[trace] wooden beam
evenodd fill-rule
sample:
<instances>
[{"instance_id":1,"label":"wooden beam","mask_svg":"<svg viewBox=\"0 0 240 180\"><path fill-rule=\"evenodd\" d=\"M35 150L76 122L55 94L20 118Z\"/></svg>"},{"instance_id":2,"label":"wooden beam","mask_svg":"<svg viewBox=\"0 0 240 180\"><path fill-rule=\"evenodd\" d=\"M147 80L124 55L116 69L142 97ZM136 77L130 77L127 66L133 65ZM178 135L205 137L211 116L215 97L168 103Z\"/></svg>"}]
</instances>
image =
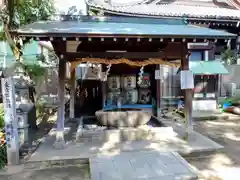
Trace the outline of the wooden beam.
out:
<instances>
[{"instance_id":1,"label":"wooden beam","mask_svg":"<svg viewBox=\"0 0 240 180\"><path fill-rule=\"evenodd\" d=\"M70 112L69 114L70 118L75 118L75 88L76 90L75 85L76 81L75 74L75 68L72 72L71 70L71 79L70 94Z\"/></svg>"},{"instance_id":2,"label":"wooden beam","mask_svg":"<svg viewBox=\"0 0 240 180\"><path fill-rule=\"evenodd\" d=\"M66 56L72 58L89 58L87 57L96 58L106 58L117 59L121 58L132 59L142 59L155 58L159 58L163 57L163 52L78 52L74 53L65 53Z\"/></svg>"},{"instance_id":3,"label":"wooden beam","mask_svg":"<svg viewBox=\"0 0 240 180\"><path fill-rule=\"evenodd\" d=\"M67 41L53 40L55 41L51 41L52 45L57 56L60 57L61 54L65 54L67 49L66 42Z\"/></svg>"},{"instance_id":4,"label":"wooden beam","mask_svg":"<svg viewBox=\"0 0 240 180\"><path fill-rule=\"evenodd\" d=\"M159 119L161 114L162 109L160 108L162 108L161 105L161 81L163 80L157 79L156 82L156 115ZM156 70L160 70L160 66L162 65L156 65Z\"/></svg>"}]
</instances>

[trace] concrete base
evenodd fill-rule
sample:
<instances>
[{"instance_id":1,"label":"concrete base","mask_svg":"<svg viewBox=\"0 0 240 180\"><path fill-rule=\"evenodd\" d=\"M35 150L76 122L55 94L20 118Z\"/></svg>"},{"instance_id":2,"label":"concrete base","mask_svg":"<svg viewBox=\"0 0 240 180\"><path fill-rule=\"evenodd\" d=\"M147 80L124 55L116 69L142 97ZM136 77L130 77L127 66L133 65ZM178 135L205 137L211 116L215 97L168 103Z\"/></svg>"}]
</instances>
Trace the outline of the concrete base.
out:
<instances>
[{"instance_id":1,"label":"concrete base","mask_svg":"<svg viewBox=\"0 0 240 180\"><path fill-rule=\"evenodd\" d=\"M146 125L135 128L124 128L114 129L110 130L105 128L87 129L85 129L81 127L79 127L76 135L76 139L78 142L82 142L89 141L90 138L92 140L90 141L107 142L113 142L118 143L126 141L130 141L151 140L160 140L167 137L173 137L178 135L174 132L172 127L151 127Z\"/></svg>"},{"instance_id":2,"label":"concrete base","mask_svg":"<svg viewBox=\"0 0 240 180\"><path fill-rule=\"evenodd\" d=\"M53 145L54 148L58 150L58 149L62 149L66 148L66 145L64 140L60 140L62 141L55 141L55 143Z\"/></svg>"},{"instance_id":3,"label":"concrete base","mask_svg":"<svg viewBox=\"0 0 240 180\"><path fill-rule=\"evenodd\" d=\"M193 103L192 107L193 105L193 111L198 111L196 110L205 111L215 111L217 108L217 101L215 100L193 100L192 104Z\"/></svg>"},{"instance_id":4,"label":"concrete base","mask_svg":"<svg viewBox=\"0 0 240 180\"><path fill-rule=\"evenodd\" d=\"M54 144L53 145L54 148L57 149L62 149L66 148L66 144L64 138L64 132L57 132L56 135L56 140Z\"/></svg>"},{"instance_id":5,"label":"concrete base","mask_svg":"<svg viewBox=\"0 0 240 180\"><path fill-rule=\"evenodd\" d=\"M13 151L7 151L7 153L8 165L18 165L20 161L19 156L19 152Z\"/></svg>"},{"instance_id":6,"label":"concrete base","mask_svg":"<svg viewBox=\"0 0 240 180\"><path fill-rule=\"evenodd\" d=\"M229 114L224 113L219 110L211 111L203 111L197 110L199 111L193 111L193 119L196 120L219 120L217 119L227 120L229 118Z\"/></svg>"}]
</instances>

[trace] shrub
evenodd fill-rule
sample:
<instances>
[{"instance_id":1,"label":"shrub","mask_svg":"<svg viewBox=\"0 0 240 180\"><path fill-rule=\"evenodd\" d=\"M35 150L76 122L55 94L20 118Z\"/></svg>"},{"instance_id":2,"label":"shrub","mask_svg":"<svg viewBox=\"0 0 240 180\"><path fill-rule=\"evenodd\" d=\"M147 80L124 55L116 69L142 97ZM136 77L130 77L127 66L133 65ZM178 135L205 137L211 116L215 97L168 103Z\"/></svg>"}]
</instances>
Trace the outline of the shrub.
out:
<instances>
[{"instance_id":1,"label":"shrub","mask_svg":"<svg viewBox=\"0 0 240 180\"><path fill-rule=\"evenodd\" d=\"M0 128L1 130L4 126L4 109L3 104L0 104Z\"/></svg>"},{"instance_id":2,"label":"shrub","mask_svg":"<svg viewBox=\"0 0 240 180\"><path fill-rule=\"evenodd\" d=\"M4 168L5 164L6 166L7 160L7 156L6 143L2 144L0 146L0 169Z\"/></svg>"},{"instance_id":3,"label":"shrub","mask_svg":"<svg viewBox=\"0 0 240 180\"><path fill-rule=\"evenodd\" d=\"M2 169L5 165L7 162L7 157L6 146L6 142L5 133L3 133L4 123L4 111L3 104L0 104L0 169Z\"/></svg>"}]
</instances>

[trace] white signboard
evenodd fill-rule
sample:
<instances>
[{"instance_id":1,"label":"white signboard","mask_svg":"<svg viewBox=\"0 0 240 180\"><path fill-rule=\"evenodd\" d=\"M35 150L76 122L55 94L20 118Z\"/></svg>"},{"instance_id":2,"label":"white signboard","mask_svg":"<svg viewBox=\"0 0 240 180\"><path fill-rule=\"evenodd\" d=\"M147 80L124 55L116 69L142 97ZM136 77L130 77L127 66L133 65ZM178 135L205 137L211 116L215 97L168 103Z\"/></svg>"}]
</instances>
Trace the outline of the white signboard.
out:
<instances>
[{"instance_id":1,"label":"white signboard","mask_svg":"<svg viewBox=\"0 0 240 180\"><path fill-rule=\"evenodd\" d=\"M193 73L191 71L187 70L184 70L180 72L181 90L182 89L193 89L194 87L194 82Z\"/></svg>"},{"instance_id":2,"label":"white signboard","mask_svg":"<svg viewBox=\"0 0 240 180\"><path fill-rule=\"evenodd\" d=\"M18 125L16 119L16 110L15 103L16 105L15 98L15 88L12 77L8 77L6 78L2 78L1 81L2 89L2 93L4 108L5 127L6 135L7 148L8 160L10 160L14 162L9 162L9 164L17 164L19 160L19 148L18 129Z\"/></svg>"},{"instance_id":3,"label":"white signboard","mask_svg":"<svg viewBox=\"0 0 240 180\"><path fill-rule=\"evenodd\" d=\"M162 79L161 71L159 70L155 70L155 79Z\"/></svg>"}]
</instances>

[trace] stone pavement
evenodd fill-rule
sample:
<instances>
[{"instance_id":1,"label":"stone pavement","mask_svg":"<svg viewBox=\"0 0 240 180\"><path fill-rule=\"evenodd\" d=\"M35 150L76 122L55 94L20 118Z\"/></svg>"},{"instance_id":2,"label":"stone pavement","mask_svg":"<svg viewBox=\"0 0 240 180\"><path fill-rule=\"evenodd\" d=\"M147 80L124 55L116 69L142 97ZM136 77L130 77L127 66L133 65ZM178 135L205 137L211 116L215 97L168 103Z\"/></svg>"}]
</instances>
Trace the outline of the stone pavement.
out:
<instances>
[{"instance_id":1,"label":"stone pavement","mask_svg":"<svg viewBox=\"0 0 240 180\"><path fill-rule=\"evenodd\" d=\"M123 152L119 154L114 156L104 155L99 155L96 157L90 158L90 164L91 176L92 180L158 180L193 179L197 179L197 172L191 168L191 166L182 158L177 153L171 152L164 152L150 151L148 152Z\"/></svg>"}]
</instances>

